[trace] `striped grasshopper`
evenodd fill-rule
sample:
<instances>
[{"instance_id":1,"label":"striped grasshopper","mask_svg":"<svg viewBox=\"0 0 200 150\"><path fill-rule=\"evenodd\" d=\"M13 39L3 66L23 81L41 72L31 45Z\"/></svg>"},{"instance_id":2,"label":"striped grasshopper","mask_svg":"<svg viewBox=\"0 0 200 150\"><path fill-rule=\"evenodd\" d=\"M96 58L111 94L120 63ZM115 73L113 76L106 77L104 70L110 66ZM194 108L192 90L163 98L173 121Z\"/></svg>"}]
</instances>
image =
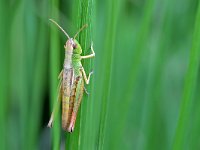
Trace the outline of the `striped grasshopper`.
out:
<instances>
[{"instance_id":1,"label":"striped grasshopper","mask_svg":"<svg viewBox=\"0 0 200 150\"><path fill-rule=\"evenodd\" d=\"M74 38L70 38L68 34L64 31L64 29L57 24L54 20L50 19L67 37L68 39L65 45L64 44L65 52L65 56L63 68L58 77L60 81L59 84L59 91L57 99L57 103L56 106L54 106L52 114L48 124L48 127L52 127L54 119L54 116L57 111L56 112L58 105L59 107L61 100L62 102L62 129L68 132L73 132L75 125L77 113L81 102L84 90L84 80L87 85L90 81L90 77L93 72L90 72L88 78L81 63L81 59L86 59L94 57L95 55L93 48L93 44L91 45L91 49L92 53L90 55L82 56L81 57L82 50L81 46L75 38L86 26L86 25L81 28L75 35Z\"/></svg>"}]
</instances>

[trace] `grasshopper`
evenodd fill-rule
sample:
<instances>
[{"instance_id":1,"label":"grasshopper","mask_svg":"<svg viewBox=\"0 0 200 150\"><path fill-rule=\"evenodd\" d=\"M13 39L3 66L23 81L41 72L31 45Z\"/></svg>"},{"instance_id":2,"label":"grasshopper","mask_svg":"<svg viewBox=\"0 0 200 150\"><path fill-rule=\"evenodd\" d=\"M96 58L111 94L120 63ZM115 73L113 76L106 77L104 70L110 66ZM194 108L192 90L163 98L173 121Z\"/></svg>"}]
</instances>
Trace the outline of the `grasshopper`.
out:
<instances>
[{"instance_id":1,"label":"grasshopper","mask_svg":"<svg viewBox=\"0 0 200 150\"><path fill-rule=\"evenodd\" d=\"M92 53L90 55L82 56L81 57L82 50L81 46L75 38L86 26L86 25L81 28L75 35L74 38L70 38L63 28L59 25L54 20L50 19L67 37L68 39L65 45L64 44L65 52L65 56L63 68L58 77L60 81L59 82L58 95L56 104L53 109L50 120L49 119L48 127L52 127L53 126L54 116L56 112L57 108L60 104L61 100L62 102L62 129L68 132L73 132L75 125L77 113L81 102L84 91L84 82L88 85L90 81L90 77L93 72L90 72L88 77L87 77L84 69L81 63L81 59L86 59L94 57L95 55L93 48L93 44L91 44L91 49Z\"/></svg>"}]
</instances>

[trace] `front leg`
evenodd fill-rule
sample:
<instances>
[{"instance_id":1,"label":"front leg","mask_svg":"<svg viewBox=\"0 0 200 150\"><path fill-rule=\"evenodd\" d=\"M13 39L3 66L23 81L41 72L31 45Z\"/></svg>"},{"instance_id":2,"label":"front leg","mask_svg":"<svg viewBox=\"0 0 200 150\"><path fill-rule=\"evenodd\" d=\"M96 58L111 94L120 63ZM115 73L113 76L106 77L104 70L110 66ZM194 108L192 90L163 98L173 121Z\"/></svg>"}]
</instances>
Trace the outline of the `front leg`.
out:
<instances>
[{"instance_id":1,"label":"front leg","mask_svg":"<svg viewBox=\"0 0 200 150\"><path fill-rule=\"evenodd\" d=\"M81 56L81 59L85 59L95 57L95 53L93 49L93 43L92 41L91 48L92 54L84 56Z\"/></svg>"},{"instance_id":2,"label":"front leg","mask_svg":"<svg viewBox=\"0 0 200 150\"><path fill-rule=\"evenodd\" d=\"M83 74L84 79L86 84L89 84L91 74L93 74L93 71L90 72L88 78L87 78L84 68L82 66L81 71Z\"/></svg>"}]
</instances>

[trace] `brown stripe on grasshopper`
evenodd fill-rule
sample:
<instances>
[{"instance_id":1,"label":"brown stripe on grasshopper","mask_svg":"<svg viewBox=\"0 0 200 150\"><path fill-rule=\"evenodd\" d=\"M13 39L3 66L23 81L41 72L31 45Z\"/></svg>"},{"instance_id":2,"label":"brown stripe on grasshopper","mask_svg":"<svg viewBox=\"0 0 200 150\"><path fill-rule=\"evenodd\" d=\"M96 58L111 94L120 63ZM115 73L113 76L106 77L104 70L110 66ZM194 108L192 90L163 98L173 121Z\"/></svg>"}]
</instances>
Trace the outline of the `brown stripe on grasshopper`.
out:
<instances>
[{"instance_id":1,"label":"brown stripe on grasshopper","mask_svg":"<svg viewBox=\"0 0 200 150\"><path fill-rule=\"evenodd\" d=\"M75 80L71 86L71 91L69 101L69 109L68 114L63 114L62 117L66 117L67 119L66 125L62 128L66 131L71 132L72 132L69 128L69 126L73 110L74 106L75 97L76 89L77 83L78 85L76 78Z\"/></svg>"},{"instance_id":2,"label":"brown stripe on grasshopper","mask_svg":"<svg viewBox=\"0 0 200 150\"><path fill-rule=\"evenodd\" d=\"M81 102L84 90L84 84L82 76L80 76L76 78L76 81L74 85L75 85L74 89L75 93L74 93L75 95L73 96L74 106L73 104L73 109L70 120L70 125L69 123L68 130L69 132L73 132L75 125L77 113Z\"/></svg>"}]
</instances>

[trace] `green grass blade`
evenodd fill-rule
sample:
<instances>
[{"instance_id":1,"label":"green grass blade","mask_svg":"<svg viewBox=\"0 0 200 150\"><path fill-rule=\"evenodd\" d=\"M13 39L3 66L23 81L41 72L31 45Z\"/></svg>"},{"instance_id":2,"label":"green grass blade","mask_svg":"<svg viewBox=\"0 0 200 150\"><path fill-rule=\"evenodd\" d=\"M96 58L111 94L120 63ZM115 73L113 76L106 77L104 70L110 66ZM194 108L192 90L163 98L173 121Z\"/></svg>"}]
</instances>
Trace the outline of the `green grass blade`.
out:
<instances>
[{"instance_id":1,"label":"green grass blade","mask_svg":"<svg viewBox=\"0 0 200 150\"><path fill-rule=\"evenodd\" d=\"M10 20L8 19L9 14L7 10L6 11L7 5L6 1L5 3L1 2L0 9L0 16L1 20L3 20L0 25L0 34L1 32L0 39L1 43L0 44L0 67L2 70L0 74L0 131L1 135L0 140L0 148L1 150L5 150L8 148L6 144L7 144L6 132L8 129L7 127L8 125L6 120L7 116L6 112L7 104L8 94L6 89L8 89L9 77L8 78L9 69L7 65L9 64L9 33L10 35L9 28L9 22Z\"/></svg>"},{"instance_id":2,"label":"green grass blade","mask_svg":"<svg viewBox=\"0 0 200 150\"><path fill-rule=\"evenodd\" d=\"M189 64L187 72L185 79L184 89L183 93L183 97L180 109L180 113L177 127L174 141L173 148L175 150L179 150L183 149L186 141L186 133L188 126L189 117L191 112L191 109L192 99L194 95L196 82L197 80L197 72L199 67L200 49L200 7L200 3L199 1L198 8L198 12L197 10L195 25L193 39L192 47L190 53Z\"/></svg>"},{"instance_id":3,"label":"green grass blade","mask_svg":"<svg viewBox=\"0 0 200 150\"><path fill-rule=\"evenodd\" d=\"M63 49L61 49L59 42L59 35L58 33L60 32L58 28L53 24L51 22L50 39L50 90L51 96L50 94L51 100L51 107L52 109L50 109L52 113L53 108L57 102L56 98L58 93L57 92L58 80L58 76L61 70L59 67L60 67L60 51L61 53ZM60 147L60 125L60 116L58 111L57 115L58 114L55 118L52 131L52 149L55 150L59 149ZM51 3L51 7L50 14L51 18L58 22L58 13L59 1L57 0L52 0Z\"/></svg>"},{"instance_id":4,"label":"green grass blade","mask_svg":"<svg viewBox=\"0 0 200 150\"><path fill-rule=\"evenodd\" d=\"M147 61L149 62L148 68L147 81L145 96L145 101L143 102L143 106L141 116L142 116L140 120L141 122L139 125L141 130L145 135L145 140L140 137L137 146L138 149L157 149L158 147L162 149L167 149L169 145L167 137L167 128L165 124L163 124L163 119L165 116L161 113L156 112L162 112L161 106L163 105L164 101L162 95L162 91L161 87L163 86L162 78L165 67L163 67L167 61L168 57L166 57L168 50L168 45L170 45L171 33L171 20L173 16L172 14L174 7L171 7L172 1L166 1L161 4L156 5L163 10L159 12L161 17L160 17L157 25L160 27L155 31L156 37L154 33L151 38L154 44L150 44L154 47L151 47L147 54L149 57ZM159 134L160 136L160 128L157 127L162 125L162 134L163 138L160 139ZM159 139L159 143L157 142ZM166 35L163 37L161 36Z\"/></svg>"},{"instance_id":5,"label":"green grass blade","mask_svg":"<svg viewBox=\"0 0 200 150\"><path fill-rule=\"evenodd\" d=\"M136 43L134 43L134 51L135 49L134 55L131 62L131 70L122 76L129 82L125 83L124 84L124 88L121 89L121 95L117 96L120 97L120 102L122 103L119 103L120 107L120 114L116 117L121 119L119 123L115 124L115 126L112 130L111 135L116 138L114 139L111 138L110 148L115 149L121 149L117 147L120 146L116 143L120 143L121 139L121 137L123 137L125 129L127 123L127 119L129 112L129 108L133 99L132 98L135 90L137 78L138 75L140 70L140 64L146 51L147 50L145 46L147 42L147 38L149 35L150 27L152 22L152 18L154 10L154 4L155 0L147 0L144 7L144 12L138 33L136 37ZM131 50L133 51L133 45ZM133 53L134 52L130 53L133 54ZM114 110L117 111L117 109Z\"/></svg>"},{"instance_id":6,"label":"green grass blade","mask_svg":"<svg viewBox=\"0 0 200 150\"><path fill-rule=\"evenodd\" d=\"M200 123L200 116L199 118L200 110L200 102L198 98L200 97L200 91L199 93L200 84L197 84L197 85L194 98L195 98L192 109L193 110L190 120L191 120L190 123L192 128L188 131L190 131L190 134L188 136L189 141L187 142L190 148L190 149L194 149L195 150L200 148L200 144L199 141L200 137L199 132L200 134L200 127L199 129ZM198 78L197 83L199 83L199 71L198 74Z\"/></svg>"},{"instance_id":7,"label":"green grass blade","mask_svg":"<svg viewBox=\"0 0 200 150\"><path fill-rule=\"evenodd\" d=\"M47 61L48 57L46 57L47 51L47 47L48 43L46 39L48 39L47 32L47 24L44 24L48 21L40 20L38 24L37 33L38 41L35 42L37 42L37 46L33 49L36 53L36 57L35 55L37 61L34 62L34 67L32 68L33 72L33 75L32 94L33 95L31 101L29 117L29 145L30 149L38 149L37 144L38 139L39 129L41 125L41 121L43 104L43 99L45 91L45 84L47 80L46 76L47 70ZM40 13L45 16L46 16L47 19L47 13L48 15L47 9L43 9L42 13L41 11ZM44 2L40 5L46 5L46 2Z\"/></svg>"},{"instance_id":8,"label":"green grass blade","mask_svg":"<svg viewBox=\"0 0 200 150\"><path fill-rule=\"evenodd\" d=\"M16 119L11 119L8 126L10 127L13 126L8 132L11 132L12 134L19 135L19 137L18 138L10 137L9 141L13 141L13 143L8 145L10 147L7 149L13 149L15 148L22 149L27 146L28 146L28 140L27 136L28 130L28 116L29 112L28 111L29 106L28 104L30 100L29 98L30 94L29 92L30 88L28 84L29 67L29 63L28 59L31 57L27 55L26 50L27 47L26 42L29 38L25 31L26 26L24 23L24 12L23 14L24 8L24 1L22 1L19 7L16 11L16 14L11 21L11 26L10 43L11 47L10 64L10 72L11 76L10 80L11 92L12 97L10 97L10 102L9 107L13 109L9 109L14 115L11 116ZM18 113L14 113L16 108ZM16 38L16 35L18 35L18 38ZM17 48L16 50L16 46L17 44ZM12 125L15 124L15 126ZM17 66L16 64L17 61Z\"/></svg>"},{"instance_id":9,"label":"green grass blade","mask_svg":"<svg viewBox=\"0 0 200 150\"><path fill-rule=\"evenodd\" d=\"M88 26L87 28L80 32L77 38L81 46L83 51L82 55L90 54L92 52L89 48L91 44L92 40L92 36L91 32L92 28L91 16L92 12L93 2L92 0L76 0L78 1L74 1L73 15L74 21L77 26L77 32L83 25L87 24ZM88 145L88 141L89 139L83 137L88 134L89 130L88 121L88 115L91 115L87 113L90 108L89 107L91 106L89 102L90 100L90 96L84 95L81 103L81 107L79 108L79 112L78 114L74 132L72 133L74 134L67 134L66 149L71 149L75 150L80 149L87 149ZM87 61L82 61L83 66L87 74L91 71L91 64L92 60L85 60ZM90 92L91 94L91 82L89 86L84 85Z\"/></svg>"},{"instance_id":10,"label":"green grass blade","mask_svg":"<svg viewBox=\"0 0 200 150\"><path fill-rule=\"evenodd\" d=\"M115 46L117 22L119 18L118 17L120 2L119 0L111 0L105 2L106 12L106 21L105 19L106 27L104 41L104 45L103 50L102 59L104 62L101 66L101 71L103 76L101 80L99 81L103 81L102 84L103 89L101 92L102 97L100 97L101 104L100 115L100 122L98 132L98 143L97 148L99 149L103 149L105 148L105 144L106 130L108 118L108 110L112 103L110 97L111 79L113 67L113 58L115 51Z\"/></svg>"}]
</instances>

